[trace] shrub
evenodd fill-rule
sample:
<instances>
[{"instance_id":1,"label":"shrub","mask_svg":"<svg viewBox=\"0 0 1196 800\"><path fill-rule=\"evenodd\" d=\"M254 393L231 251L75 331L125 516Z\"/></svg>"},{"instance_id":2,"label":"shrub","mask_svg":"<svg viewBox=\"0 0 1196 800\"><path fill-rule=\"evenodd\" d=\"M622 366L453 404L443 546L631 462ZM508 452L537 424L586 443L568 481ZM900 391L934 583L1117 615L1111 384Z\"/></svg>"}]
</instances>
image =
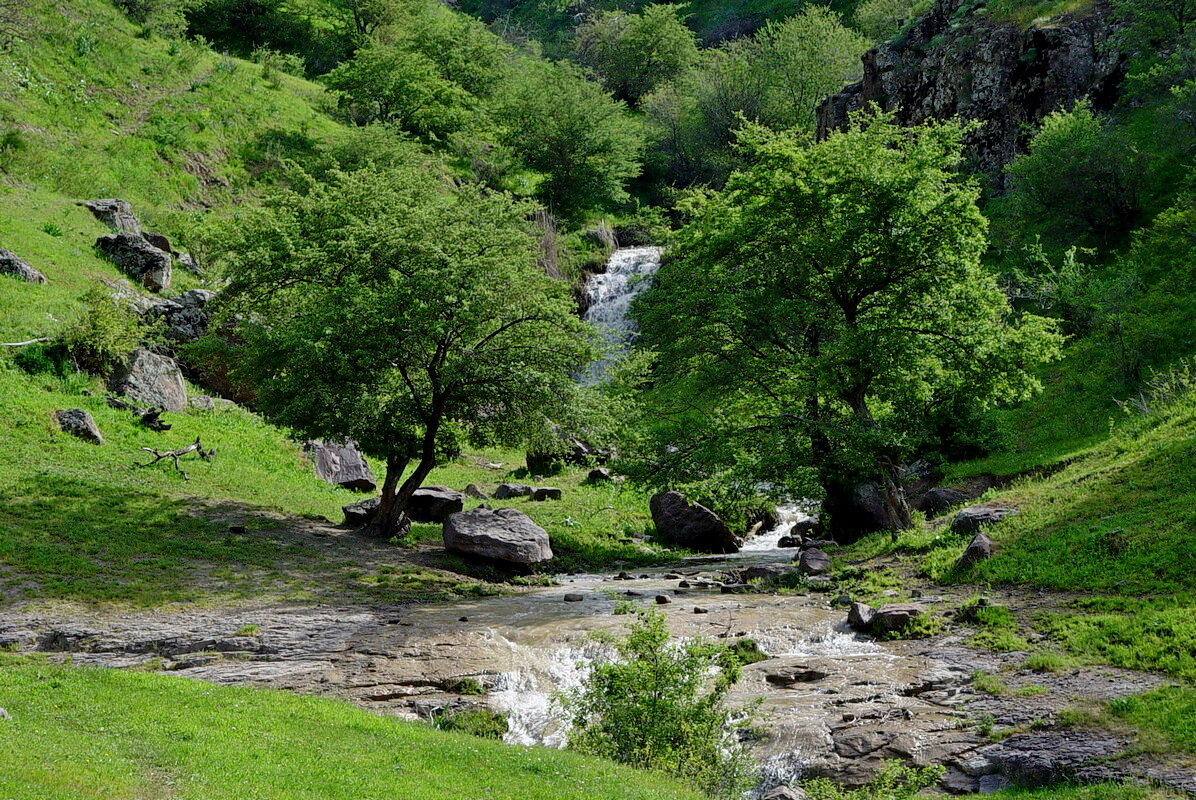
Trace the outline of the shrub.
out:
<instances>
[{"instance_id":1,"label":"shrub","mask_svg":"<svg viewBox=\"0 0 1196 800\"><path fill-rule=\"evenodd\" d=\"M80 316L63 335L61 341L66 347L76 365L83 370L99 375L109 375L136 349L141 345L148 332L147 328L136 314L100 289L94 289L82 298L83 310Z\"/></svg>"},{"instance_id":2,"label":"shrub","mask_svg":"<svg viewBox=\"0 0 1196 800\"><path fill-rule=\"evenodd\" d=\"M629 635L617 644L618 660L594 666L578 694L570 699L575 732L570 739L571 748L624 763L643 769L669 772L715 798L736 798L752 784L751 758L735 735L738 725L725 704L725 695L739 677L739 659L723 646L694 641L671 644L662 612L639 609Z\"/></svg>"},{"instance_id":3,"label":"shrub","mask_svg":"<svg viewBox=\"0 0 1196 800\"><path fill-rule=\"evenodd\" d=\"M811 800L908 800L922 790L937 783L945 772L944 768L939 766L921 767L906 766L894 760L885 764L876 778L869 785L855 789L845 788L825 778L820 778L803 784L803 788Z\"/></svg>"},{"instance_id":4,"label":"shrub","mask_svg":"<svg viewBox=\"0 0 1196 800\"><path fill-rule=\"evenodd\" d=\"M502 740L509 728L506 717L495 711L488 709L467 709L456 711L447 711L433 717L433 726L441 730L462 732L483 738Z\"/></svg>"}]
</instances>

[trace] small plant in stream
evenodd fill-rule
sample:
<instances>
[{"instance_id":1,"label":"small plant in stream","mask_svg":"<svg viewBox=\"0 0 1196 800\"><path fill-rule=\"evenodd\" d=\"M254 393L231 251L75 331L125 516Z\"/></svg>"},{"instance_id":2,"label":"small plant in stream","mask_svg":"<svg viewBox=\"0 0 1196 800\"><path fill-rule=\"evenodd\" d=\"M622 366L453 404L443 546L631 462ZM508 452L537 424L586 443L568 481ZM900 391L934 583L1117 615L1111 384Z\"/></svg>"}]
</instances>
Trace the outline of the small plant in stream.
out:
<instances>
[{"instance_id":1,"label":"small plant in stream","mask_svg":"<svg viewBox=\"0 0 1196 800\"><path fill-rule=\"evenodd\" d=\"M702 641L670 642L664 615L652 609L635 609L636 618L627 637L616 643L619 659L595 666L578 693L568 700L575 730L569 747L644 769L673 774L714 798L736 798L751 787L754 775L750 756L735 734L751 720L742 720L725 705L726 694L739 678L741 660L725 646Z\"/></svg>"},{"instance_id":2,"label":"small plant in stream","mask_svg":"<svg viewBox=\"0 0 1196 800\"><path fill-rule=\"evenodd\" d=\"M856 789L845 788L826 778L820 778L804 783L802 787L811 800L909 800L924 789L936 784L946 771L942 766L917 767L907 766L897 761L888 761L883 767L875 779L867 785Z\"/></svg>"}]
</instances>

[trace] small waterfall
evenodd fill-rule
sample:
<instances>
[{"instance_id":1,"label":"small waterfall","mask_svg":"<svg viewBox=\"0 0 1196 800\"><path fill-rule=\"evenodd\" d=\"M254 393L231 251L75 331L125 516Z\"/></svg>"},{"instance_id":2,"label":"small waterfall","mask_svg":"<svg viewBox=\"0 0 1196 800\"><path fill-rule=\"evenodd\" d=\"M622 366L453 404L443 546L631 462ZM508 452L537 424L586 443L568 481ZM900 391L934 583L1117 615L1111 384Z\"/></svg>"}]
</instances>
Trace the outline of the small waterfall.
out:
<instances>
[{"instance_id":1,"label":"small waterfall","mask_svg":"<svg viewBox=\"0 0 1196 800\"><path fill-rule=\"evenodd\" d=\"M590 367L588 378L591 383L602 377L608 364L634 341L635 328L628 315L631 302L644 286L644 276L652 276L659 269L662 251L661 247L637 247L616 250L609 259L605 273L592 275L587 283L588 308L583 318L599 329L610 350L607 356Z\"/></svg>"},{"instance_id":2,"label":"small waterfall","mask_svg":"<svg viewBox=\"0 0 1196 800\"><path fill-rule=\"evenodd\" d=\"M791 505L781 506L776 509L779 522L776 526L769 530L762 532L746 541L740 550L744 553L769 552L777 550L779 540L788 535L795 524L814 519L806 510L814 505L811 501L805 501L800 505Z\"/></svg>"}]
</instances>

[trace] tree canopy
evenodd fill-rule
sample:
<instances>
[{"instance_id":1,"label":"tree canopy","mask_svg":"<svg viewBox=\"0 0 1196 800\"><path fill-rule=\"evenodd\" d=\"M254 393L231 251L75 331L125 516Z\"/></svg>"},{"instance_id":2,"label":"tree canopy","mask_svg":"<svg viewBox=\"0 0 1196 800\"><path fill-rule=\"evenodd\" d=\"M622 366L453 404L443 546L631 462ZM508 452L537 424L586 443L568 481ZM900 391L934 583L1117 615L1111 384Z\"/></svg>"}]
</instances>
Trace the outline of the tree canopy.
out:
<instances>
[{"instance_id":1,"label":"tree canopy","mask_svg":"<svg viewBox=\"0 0 1196 800\"><path fill-rule=\"evenodd\" d=\"M548 434L553 423L567 414L577 393L571 376L594 357L589 329L573 314L567 287L543 274L536 265L536 241L526 225L528 208L508 197L465 186L449 190L427 163L423 168L332 172L324 182L276 193L260 211L241 215L222 234L223 266L229 278L226 307L241 342L236 375L257 387L257 404L273 419L309 438L356 439L366 452L387 463L378 528L392 536L403 526L406 502L435 465L438 454L455 449L460 442L522 444Z\"/></svg>"},{"instance_id":2,"label":"tree canopy","mask_svg":"<svg viewBox=\"0 0 1196 800\"><path fill-rule=\"evenodd\" d=\"M977 208L978 187L956 173L964 128L953 123L902 129L887 115L859 115L850 129L811 146L792 135L750 128L741 141L751 166L733 175L724 191L701 195L690 206L693 220L681 233L654 286L635 307L644 346L656 352L647 417L656 431L641 446L652 473L662 481L768 484L824 493L833 523L844 533L864 524L850 515L852 486L871 477L889 484L893 523L908 522L892 470L929 437L937 410L1022 400L1037 388L1031 368L1055 353L1060 343L1051 323L1030 315L1015 316L981 258L986 246L986 223Z\"/></svg>"}]
</instances>

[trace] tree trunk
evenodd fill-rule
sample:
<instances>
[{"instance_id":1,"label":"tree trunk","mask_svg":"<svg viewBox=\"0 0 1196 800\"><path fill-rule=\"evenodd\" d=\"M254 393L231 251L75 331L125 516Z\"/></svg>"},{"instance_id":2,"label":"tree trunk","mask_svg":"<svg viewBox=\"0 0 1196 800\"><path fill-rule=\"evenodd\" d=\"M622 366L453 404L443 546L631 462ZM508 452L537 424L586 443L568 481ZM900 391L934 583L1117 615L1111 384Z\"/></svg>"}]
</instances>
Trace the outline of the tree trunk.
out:
<instances>
[{"instance_id":1,"label":"tree trunk","mask_svg":"<svg viewBox=\"0 0 1196 800\"><path fill-rule=\"evenodd\" d=\"M379 507L369 527L371 533L379 537L390 538L398 536L402 533L406 517L405 503L398 503L397 488L409 462L408 456L391 456L387 460L386 471L380 497Z\"/></svg>"}]
</instances>

